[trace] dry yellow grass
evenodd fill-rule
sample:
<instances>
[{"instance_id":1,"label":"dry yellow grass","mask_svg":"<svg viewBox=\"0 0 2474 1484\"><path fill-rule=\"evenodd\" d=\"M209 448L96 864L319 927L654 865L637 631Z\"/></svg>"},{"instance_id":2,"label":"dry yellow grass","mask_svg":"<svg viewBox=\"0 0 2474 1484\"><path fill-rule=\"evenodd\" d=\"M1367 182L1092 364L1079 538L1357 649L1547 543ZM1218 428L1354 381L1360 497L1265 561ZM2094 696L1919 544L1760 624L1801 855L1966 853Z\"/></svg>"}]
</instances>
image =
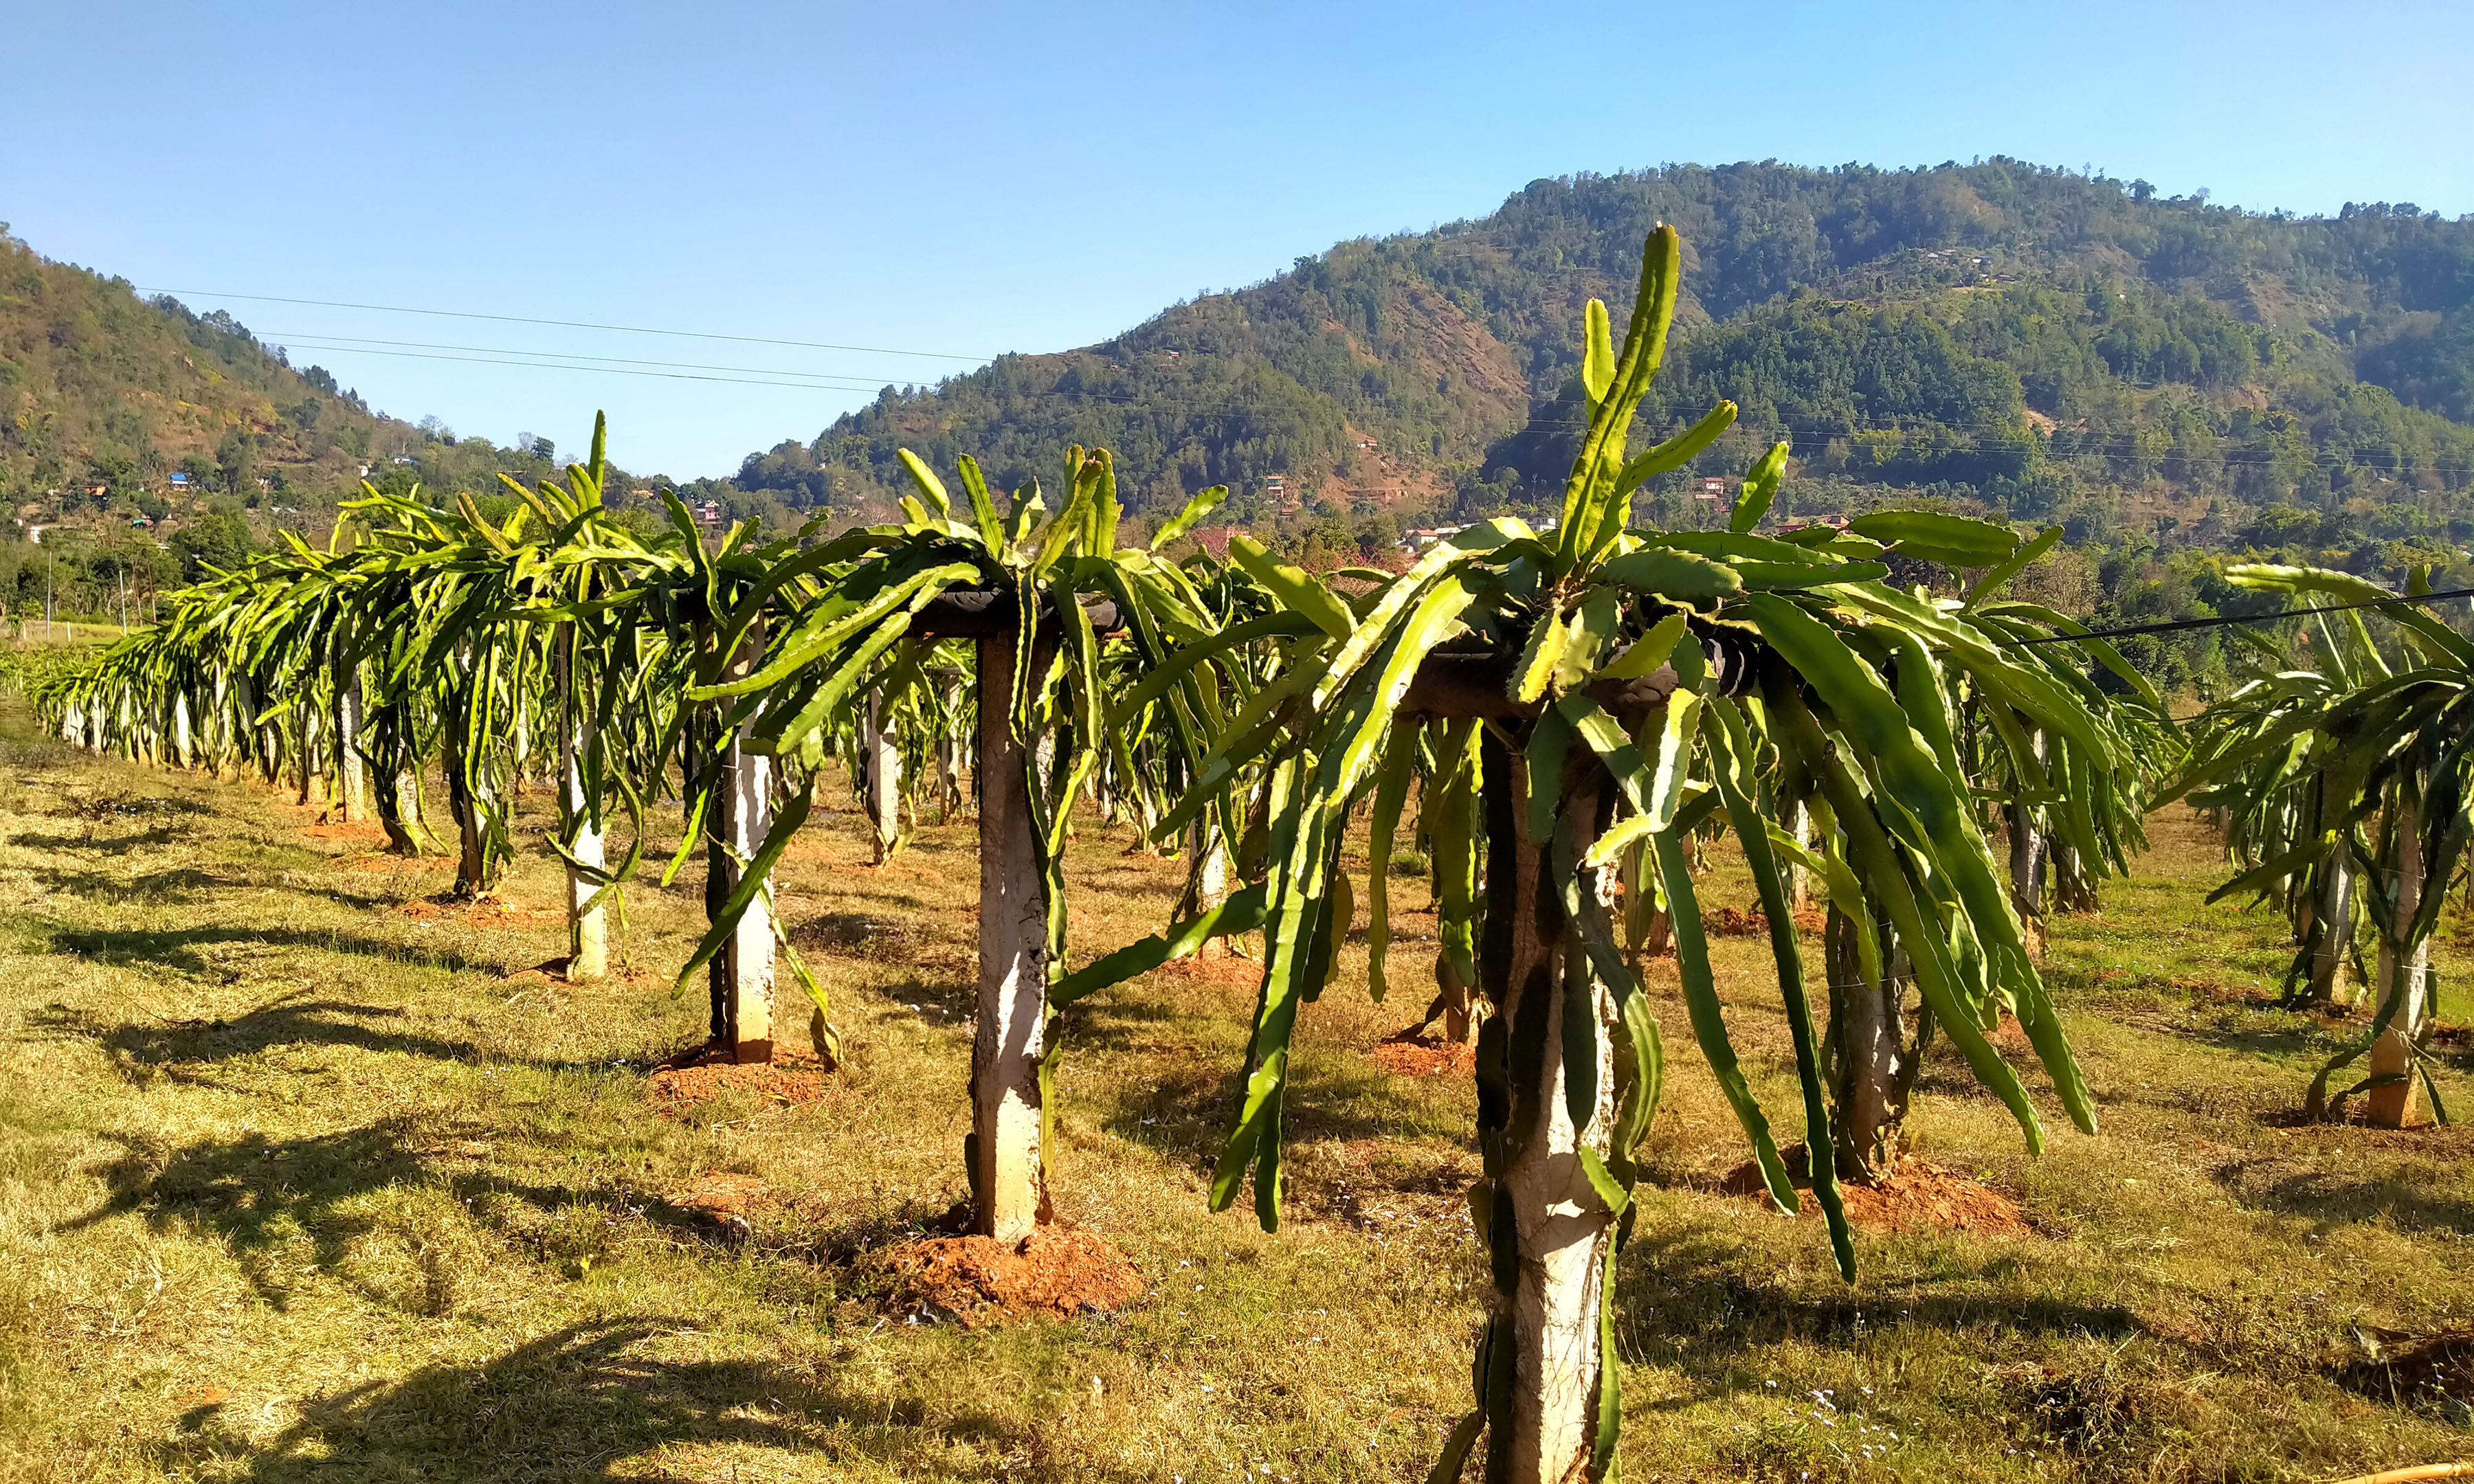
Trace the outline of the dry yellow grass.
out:
<instances>
[{"instance_id":1,"label":"dry yellow grass","mask_svg":"<svg viewBox=\"0 0 2474 1484\"><path fill-rule=\"evenodd\" d=\"M702 1035L702 997L667 989L697 925L700 882L633 894L627 950L641 975L581 990L521 973L561 951L548 914L504 926L402 913L447 873L369 863L253 786L151 774L35 743L12 712L0 786L0 1478L384 1480L1417 1479L1465 1399L1481 1266L1462 1213L1473 1100L1465 1078L1395 1078L1365 1053L1421 1010L1432 921L1404 882L1393 1003L1368 1003L1361 946L1298 1034L1291 1218L1276 1236L1203 1206L1253 993L1237 976L1163 970L1069 1013L1055 1177L1061 1213L1116 1240L1152 1286L1121 1315L974 1331L888 1309L871 1255L959 1196L976 874L970 827L930 826L891 871L871 872L852 815L821 816L787 869L785 911L835 996L849 1063L821 1102L788 1108L750 1093L671 1118L645 1096L647 1066ZM2219 864L2187 818L2158 822L2159 848L2098 920L2060 924L2052 972L2107 1118L2093 1139L2058 1128L2042 1161L1957 1067L1931 1071L1913 1130L1922 1153L2018 1194L2040 1236L1865 1235L1861 1281L1840 1284L1817 1231L1710 1191L1742 1148L1686 1035L1669 968L1654 974L1674 1064L1619 1298L1627 1479L2306 1479L2457 1455L2465 1436L2441 1417L2355 1397L2329 1379L2355 1325L2420 1331L2469 1318L2474 1185L2460 1137L2280 1128L2329 1033L2244 999L2282 963L2271 922L2198 903ZM1087 819L1070 859L1077 959L1157 927L1178 874ZM1783 1124L1792 1110L1763 944L1725 939L1722 968L1755 1082ZM740 1234L687 1203L710 1172L754 1175L768 1190ZM520 903L556 899L550 860L529 850L509 883ZM1722 858L1712 898L1746 905Z\"/></svg>"}]
</instances>

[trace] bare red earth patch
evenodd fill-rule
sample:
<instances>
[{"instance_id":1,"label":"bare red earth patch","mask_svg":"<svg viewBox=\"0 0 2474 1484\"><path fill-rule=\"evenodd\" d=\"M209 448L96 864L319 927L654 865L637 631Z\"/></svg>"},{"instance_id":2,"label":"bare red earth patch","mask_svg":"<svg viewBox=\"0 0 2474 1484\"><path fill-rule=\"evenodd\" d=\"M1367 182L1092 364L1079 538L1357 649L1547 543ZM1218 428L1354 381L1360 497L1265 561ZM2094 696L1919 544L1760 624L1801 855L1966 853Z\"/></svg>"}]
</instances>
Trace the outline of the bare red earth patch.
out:
<instances>
[{"instance_id":1,"label":"bare red earth patch","mask_svg":"<svg viewBox=\"0 0 2474 1484\"><path fill-rule=\"evenodd\" d=\"M1145 1285L1128 1259L1110 1243L1093 1232L1069 1226L1046 1226L1011 1248L982 1234L922 1238L888 1250L883 1258L898 1282L897 1295L904 1307L925 1305L950 1312L968 1325L1028 1316L1071 1317L1086 1309L1112 1312L1145 1292Z\"/></svg>"},{"instance_id":2,"label":"bare red earth patch","mask_svg":"<svg viewBox=\"0 0 2474 1484\"><path fill-rule=\"evenodd\" d=\"M373 821L350 822L323 820L317 823L299 826L299 831L304 838L328 843L360 844L384 841L386 837L383 826Z\"/></svg>"},{"instance_id":3,"label":"bare red earth patch","mask_svg":"<svg viewBox=\"0 0 2474 1484\"><path fill-rule=\"evenodd\" d=\"M653 1099L665 1113L681 1114L706 1102L732 1092L754 1091L791 1107L822 1100L826 1092L823 1066L812 1057L777 1050L774 1063L739 1064L730 1060L728 1050L706 1045L671 1058L653 1071L647 1083Z\"/></svg>"},{"instance_id":4,"label":"bare red earth patch","mask_svg":"<svg viewBox=\"0 0 2474 1484\"><path fill-rule=\"evenodd\" d=\"M600 978L571 985L567 973L570 959L562 956L507 975L498 982L508 985L554 984L575 988L632 989L663 987L669 982L662 976L635 969L612 967Z\"/></svg>"},{"instance_id":5,"label":"bare red earth patch","mask_svg":"<svg viewBox=\"0 0 2474 1484\"><path fill-rule=\"evenodd\" d=\"M1767 935L1768 921L1764 912L1758 908L1746 911L1721 905L1703 909L1701 917L1702 927L1707 937L1754 937ZM1818 907L1806 907L1791 914L1794 924L1801 933L1817 936L1826 930L1826 914ZM1665 953L1671 956L1671 946Z\"/></svg>"},{"instance_id":6,"label":"bare red earth patch","mask_svg":"<svg viewBox=\"0 0 2474 1484\"><path fill-rule=\"evenodd\" d=\"M381 852L338 857L334 864L348 871L389 874L400 873L441 872L450 869L450 863L442 858L419 858Z\"/></svg>"},{"instance_id":7,"label":"bare red earth patch","mask_svg":"<svg viewBox=\"0 0 2474 1484\"><path fill-rule=\"evenodd\" d=\"M1974 1179L1912 1157L1900 1157L1883 1179L1871 1186L1843 1181L1838 1186L1851 1225L1876 1232L1947 1231L1983 1236L2029 1236L2035 1233L2021 1207L2009 1197ZM1758 1164L1749 1161L1727 1173L1718 1186L1723 1194L1767 1200ZM1810 1190L1805 1145L1794 1145L1781 1152L1799 1191ZM1803 1200L1800 1215L1819 1219L1818 1201Z\"/></svg>"},{"instance_id":8,"label":"bare red earth patch","mask_svg":"<svg viewBox=\"0 0 2474 1484\"><path fill-rule=\"evenodd\" d=\"M1252 988L1260 984L1262 972L1261 961L1231 953L1208 957L1198 954L1174 960L1154 971L1200 982L1237 988Z\"/></svg>"},{"instance_id":9,"label":"bare red earth patch","mask_svg":"<svg viewBox=\"0 0 2474 1484\"><path fill-rule=\"evenodd\" d=\"M888 862L881 866L867 863L854 863L837 865L836 869L857 874L884 878L904 877L929 883L941 883L946 878L937 872L925 868L907 865L897 862Z\"/></svg>"},{"instance_id":10,"label":"bare red earth patch","mask_svg":"<svg viewBox=\"0 0 2474 1484\"><path fill-rule=\"evenodd\" d=\"M1424 1077L1467 1071L1473 1065L1473 1045L1450 1041L1436 1034L1428 1033L1411 1037L1394 1037L1377 1043L1369 1053L1370 1060L1387 1071L1403 1077Z\"/></svg>"}]
</instances>

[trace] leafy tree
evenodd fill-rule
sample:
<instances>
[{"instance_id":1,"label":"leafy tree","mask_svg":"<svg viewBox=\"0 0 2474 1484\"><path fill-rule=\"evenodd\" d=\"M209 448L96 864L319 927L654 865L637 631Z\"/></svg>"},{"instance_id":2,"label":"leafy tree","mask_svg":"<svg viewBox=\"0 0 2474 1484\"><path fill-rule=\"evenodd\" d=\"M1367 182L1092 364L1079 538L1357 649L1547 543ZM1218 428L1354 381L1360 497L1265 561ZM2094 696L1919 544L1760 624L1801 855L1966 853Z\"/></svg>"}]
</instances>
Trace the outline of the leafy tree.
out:
<instances>
[{"instance_id":1,"label":"leafy tree","mask_svg":"<svg viewBox=\"0 0 2474 1484\"><path fill-rule=\"evenodd\" d=\"M2360 362L2364 378L2387 386L2408 404L2429 409L2460 422L2474 422L2474 306L2462 305L2446 314L2430 330L2406 333L2364 354Z\"/></svg>"},{"instance_id":2,"label":"leafy tree","mask_svg":"<svg viewBox=\"0 0 2474 1484\"><path fill-rule=\"evenodd\" d=\"M208 567L228 571L239 569L257 549L246 521L233 514L213 512L188 523L169 537L167 544L180 562L182 582L196 583L209 579Z\"/></svg>"}]
</instances>

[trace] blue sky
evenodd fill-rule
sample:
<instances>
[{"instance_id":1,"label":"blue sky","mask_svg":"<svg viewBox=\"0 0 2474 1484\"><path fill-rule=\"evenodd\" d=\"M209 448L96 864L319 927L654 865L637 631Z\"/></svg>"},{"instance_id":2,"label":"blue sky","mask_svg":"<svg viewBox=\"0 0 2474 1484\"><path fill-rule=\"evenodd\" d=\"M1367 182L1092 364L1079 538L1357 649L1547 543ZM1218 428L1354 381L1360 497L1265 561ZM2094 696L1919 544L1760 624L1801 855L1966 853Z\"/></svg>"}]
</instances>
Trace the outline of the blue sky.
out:
<instances>
[{"instance_id":1,"label":"blue sky","mask_svg":"<svg viewBox=\"0 0 2474 1484\"><path fill-rule=\"evenodd\" d=\"M2105 172L2250 207L2331 212L2347 200L2409 201L2453 215L2474 211L2473 6L2211 4L1497 7L1394 4L1127 7L145 4L0 1L0 218L41 251L230 310L273 342L359 347L303 350L386 411L507 441L527 430L577 446L598 406L612 413L615 457L636 471L727 473L747 451L815 432L883 383L935 379L972 357L1086 344L1186 296L1253 282L1336 241L1482 214L1533 178L1687 160L1909 165L1995 154ZM846 380L844 391L424 360L547 354L697 364L746 381L788 371ZM830 350L225 299L216 293L342 300L872 347Z\"/></svg>"}]
</instances>

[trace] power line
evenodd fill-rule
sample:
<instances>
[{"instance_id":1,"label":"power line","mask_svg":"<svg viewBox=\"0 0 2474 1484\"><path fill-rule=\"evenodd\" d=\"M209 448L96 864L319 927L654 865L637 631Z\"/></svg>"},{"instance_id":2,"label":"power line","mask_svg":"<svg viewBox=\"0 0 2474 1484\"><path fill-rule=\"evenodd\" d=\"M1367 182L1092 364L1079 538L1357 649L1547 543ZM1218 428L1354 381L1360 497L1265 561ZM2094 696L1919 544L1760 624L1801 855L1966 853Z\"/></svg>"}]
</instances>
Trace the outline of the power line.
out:
<instances>
[{"instance_id":1,"label":"power line","mask_svg":"<svg viewBox=\"0 0 2474 1484\"><path fill-rule=\"evenodd\" d=\"M2084 639L2159 634L2254 623L2274 622L2290 618L2406 605L2415 605L2474 596L2474 588L2457 588L2417 595L2399 595L2360 602L2284 610L2263 614L2223 616L2168 621L2154 624L2003 639L2004 645L2017 646L2075 642Z\"/></svg>"},{"instance_id":2,"label":"power line","mask_svg":"<svg viewBox=\"0 0 2474 1484\"><path fill-rule=\"evenodd\" d=\"M536 369L542 369L669 379L829 391L876 391L880 385L873 382L837 387L813 380L772 380L680 371L635 370L613 366L573 365L544 361L495 359L485 357L407 350L386 350L345 346L327 347L306 342L297 342L303 348L319 351Z\"/></svg>"},{"instance_id":3,"label":"power line","mask_svg":"<svg viewBox=\"0 0 2474 1484\"><path fill-rule=\"evenodd\" d=\"M566 327L808 348L983 362L995 357L843 345L469 312L221 292L148 288L140 292L217 298ZM705 366L701 364L591 356L565 352L462 347L320 335L306 338L349 344L309 346L304 348L343 350L361 346L392 346L432 350L478 351L486 354L556 357L561 360L619 363L694 371L717 371L813 380L833 378L866 384L834 390L874 390L883 383L843 373L815 373L771 369ZM1015 391L1014 395L1131 404L1146 400L1140 395L1053 389L1037 393ZM2275 455L2239 449L2232 452L2209 450L2183 453L2182 457L2255 466L2274 461ZM2135 448L2135 436L2128 434L2074 435L2080 451L2097 451L2101 448ZM1826 438L1855 431L1831 425L1796 426L1781 424L1779 432ZM1940 423L1953 431L2019 434L2021 429L2003 423ZM1583 419L1557 419L1530 421L1520 430L1586 427ZM2421 466L2436 473L2474 473L2474 467ZM2382 465L2356 459L2356 463L2376 468L2402 468L2401 465ZM263 332L260 339L279 339L281 332ZM722 380L718 377L677 377L668 379ZM1210 410L1214 404L1205 403L1193 410ZM791 384L779 382L750 382L741 384ZM1238 404L1221 403L1222 411Z\"/></svg>"},{"instance_id":4,"label":"power line","mask_svg":"<svg viewBox=\"0 0 2474 1484\"><path fill-rule=\"evenodd\" d=\"M140 293L303 305L564 327L627 333L973 362L987 362L992 356L800 341L640 326L377 304L208 291L138 287Z\"/></svg>"},{"instance_id":5,"label":"power line","mask_svg":"<svg viewBox=\"0 0 2474 1484\"><path fill-rule=\"evenodd\" d=\"M280 343L331 353L355 353L537 369L597 371L665 379L839 391L877 391L885 383L850 374L594 356L564 352L463 347L327 335L281 338ZM141 292L308 305L807 348L982 362L992 357L479 313L198 290L145 289ZM1146 395L1052 387L1041 392L1011 388L1009 395L1133 406L1152 401ZM2059 458L2138 452L2136 435L2072 433L2073 449ZM2266 467L2279 458L2272 452L2240 449L2182 451L2182 459L2236 467ZM1781 425L1775 430L1793 438L1831 438L1860 432L1833 425ZM1173 410L1188 416L1224 416L1251 409L1236 402L1189 404ZM1940 423L1952 431L2018 435L2021 429L2003 423ZM1529 420L1517 431L1586 428L1583 419ZM2407 462L2379 462L2350 451L2354 466L2394 473L2406 472ZM2415 463L2413 468L2439 475L2474 475L2474 467ZM459 354L411 354L413 349L556 359L473 360ZM666 368L662 371L622 371L619 366ZM280 332L265 332L260 339L277 341ZM744 375L683 374L716 371Z\"/></svg>"},{"instance_id":6,"label":"power line","mask_svg":"<svg viewBox=\"0 0 2474 1484\"><path fill-rule=\"evenodd\" d=\"M621 358L570 352L497 347L481 347L329 335L313 332L262 331L261 339L314 349L346 350L366 347L379 347L525 357L556 361L575 361L613 365L839 380L862 384L870 390L885 383L859 373L837 372L813 372L783 368L753 368L643 358Z\"/></svg>"}]
</instances>

